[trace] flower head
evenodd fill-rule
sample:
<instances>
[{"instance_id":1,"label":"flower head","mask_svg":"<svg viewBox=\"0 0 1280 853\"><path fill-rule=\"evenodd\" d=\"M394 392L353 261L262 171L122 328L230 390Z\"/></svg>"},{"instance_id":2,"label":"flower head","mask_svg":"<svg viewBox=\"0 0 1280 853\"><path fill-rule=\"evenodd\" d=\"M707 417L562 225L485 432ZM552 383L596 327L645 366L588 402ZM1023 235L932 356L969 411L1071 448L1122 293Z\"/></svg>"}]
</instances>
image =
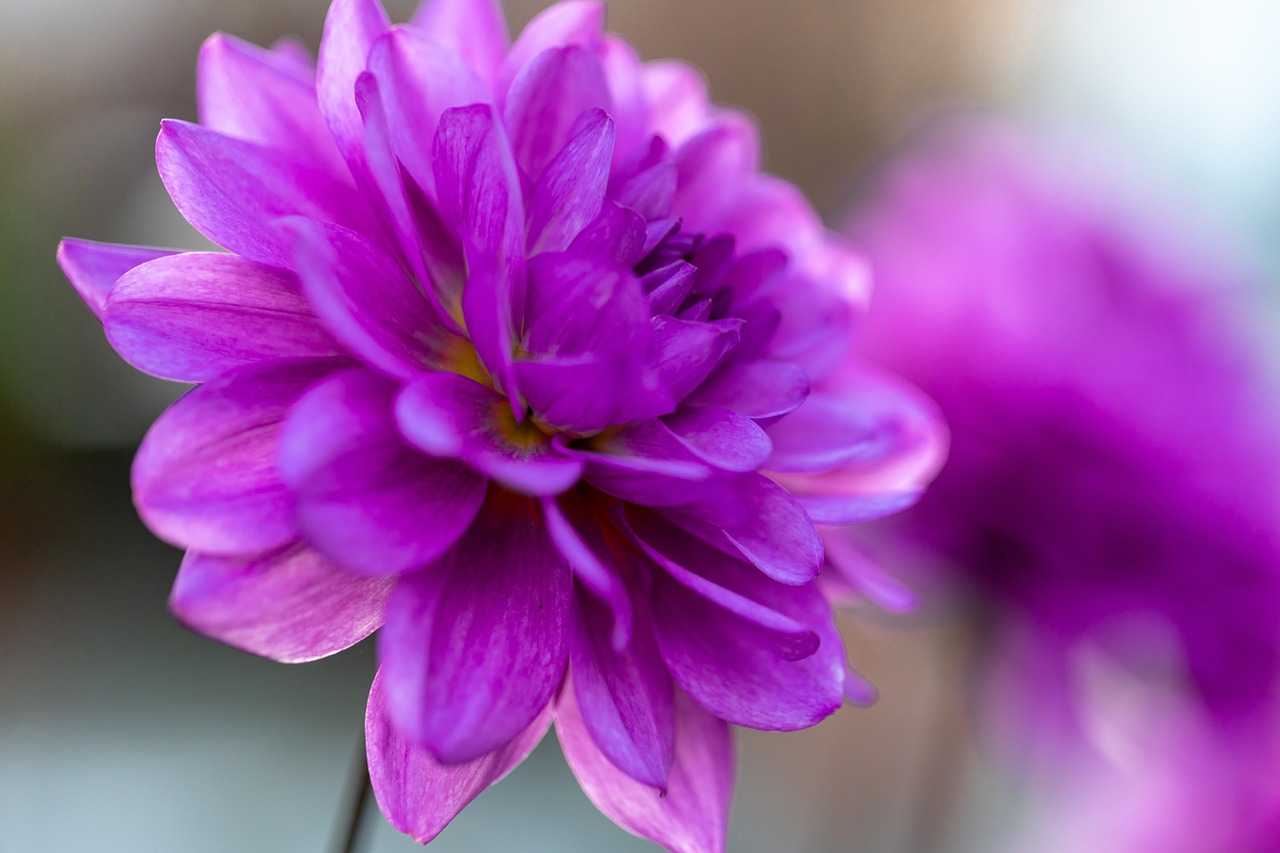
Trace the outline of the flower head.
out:
<instances>
[{"instance_id":1,"label":"flower head","mask_svg":"<svg viewBox=\"0 0 1280 853\"><path fill-rule=\"evenodd\" d=\"M968 121L943 126L890 167L849 230L877 269L877 297L866 320L862 352L913 380L936 400L948 421L952 443L948 465L918 505L877 530L877 547L966 585L993 616L996 669L990 685L1001 734L1073 753L1100 738L1089 686L1098 661L1125 678L1108 680L1178 696L1185 706L1161 712L1167 718L1204 720L1196 762L1213 753L1230 784L1187 778L1191 798L1196 785L1217 785L1213 796L1252 784L1274 721L1280 650L1280 447L1276 440L1277 397L1264 384L1259 355L1244 343L1245 327L1233 310L1244 268L1189 225L1154 211L1132 180L1084 148L1062 149L1005 124ZM1233 801L1241 821L1249 810L1243 795ZM1134 730L1154 726L1154 714L1135 721Z\"/></svg>"},{"instance_id":2,"label":"flower head","mask_svg":"<svg viewBox=\"0 0 1280 853\"><path fill-rule=\"evenodd\" d=\"M816 724L861 685L847 670L828 606L812 582L824 558L814 521L842 523L888 511L883 496L912 490L883 471L910 447L876 439L915 405L877 405L838 373L866 287L862 262L825 229L793 186L758 171L759 141L748 117L710 104L698 73L676 62L641 63L627 43L602 31L603 6L574 0L546 9L512 43L493 0L428 0L408 25L390 26L377 0L334 0L314 69L291 49L262 50L218 34L205 43L199 66L200 124L165 121L156 146L161 177L186 220L228 253L177 253L66 240L59 253L64 268L126 360L157 376L200 384L157 421L139 451L132 476L139 513L156 534L186 549L171 605L187 624L237 647L287 661L332 654L379 628L380 669L367 708L369 759L377 800L396 827L427 842L477 793L519 763L554 720L570 765L595 803L621 826L675 850L721 850L733 769L727 723L784 731ZM801 501L784 484L835 470L839 476Z\"/></svg>"}]
</instances>

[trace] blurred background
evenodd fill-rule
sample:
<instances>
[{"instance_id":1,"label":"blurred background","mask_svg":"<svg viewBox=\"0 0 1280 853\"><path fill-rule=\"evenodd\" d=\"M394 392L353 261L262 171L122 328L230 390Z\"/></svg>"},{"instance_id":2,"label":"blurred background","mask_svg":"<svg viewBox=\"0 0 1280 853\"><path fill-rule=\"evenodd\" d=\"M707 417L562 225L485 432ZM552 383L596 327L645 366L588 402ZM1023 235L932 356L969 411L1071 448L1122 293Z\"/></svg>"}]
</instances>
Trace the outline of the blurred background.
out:
<instances>
[{"instance_id":1,"label":"blurred background","mask_svg":"<svg viewBox=\"0 0 1280 853\"><path fill-rule=\"evenodd\" d=\"M202 39L220 29L263 45L293 33L315 48L326 8L322 0L0 0L0 851L322 851L331 841L345 805L374 659L369 642L327 661L295 667L260 661L189 633L170 619L164 603L181 555L153 539L134 517L127 488L130 456L149 422L182 390L142 376L120 362L53 262L60 236L198 248L199 241L173 210L154 170L153 141L161 117L194 118L194 61ZM967 101L1041 121L1086 127L1145 165L1154 180L1172 185L1265 270L1280 271L1280 5L1265 0L808 0L612 0L609 23L647 58L679 57L703 68L716 100L748 109L762 124L769 170L795 181L834 223L856 196L865 175L937 105ZM1017 827L1041 818L1044 805L975 743L969 675L980 622L956 605L901 618L864 610L842 616L851 662L880 688L881 701L869 710L848 708L813 730L790 735L743 733L730 850L772 853L986 851L1016 844ZM637 851L654 849L617 829L589 806L549 738L526 765L471 806L430 848L442 851ZM416 850L370 811L364 850ZM538 0L506 0L513 31L547 4ZM1259 294L1262 321L1277 329L1280 289ZM388 2L393 20L406 20L411 2Z\"/></svg>"}]
</instances>

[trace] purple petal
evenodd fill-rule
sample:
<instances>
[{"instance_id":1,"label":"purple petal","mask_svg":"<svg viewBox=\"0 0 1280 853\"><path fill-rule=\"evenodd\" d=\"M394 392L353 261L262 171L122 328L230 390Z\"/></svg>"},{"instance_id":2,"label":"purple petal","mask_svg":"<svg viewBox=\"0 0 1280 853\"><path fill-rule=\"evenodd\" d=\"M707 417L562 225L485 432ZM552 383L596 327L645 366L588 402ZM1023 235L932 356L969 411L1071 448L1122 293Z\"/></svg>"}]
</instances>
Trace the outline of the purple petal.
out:
<instances>
[{"instance_id":1,"label":"purple petal","mask_svg":"<svg viewBox=\"0 0 1280 853\"><path fill-rule=\"evenodd\" d=\"M555 498L543 498L542 505L548 531L555 545L583 586L607 604L613 615L613 630L611 641L614 651L621 650L630 640L633 621L632 607L629 596L617 569L607 566L600 555L611 553L604 541L601 528L581 506L582 500L570 494L562 498L575 512L575 516L585 516L585 522L579 526L570 521Z\"/></svg>"},{"instance_id":2,"label":"purple petal","mask_svg":"<svg viewBox=\"0 0 1280 853\"><path fill-rule=\"evenodd\" d=\"M678 186L672 211L683 219L683 227L688 230L712 232L721 230L734 197L734 191L755 173L759 165L759 145L758 132L749 118L736 113L722 112L709 128L688 141L677 150L675 161L678 171Z\"/></svg>"},{"instance_id":3,"label":"purple petal","mask_svg":"<svg viewBox=\"0 0 1280 853\"><path fill-rule=\"evenodd\" d=\"M212 131L289 152L300 162L338 178L349 174L318 107L314 76L293 59L217 32L206 40L200 51L197 67L197 97L200 123Z\"/></svg>"},{"instance_id":4,"label":"purple petal","mask_svg":"<svg viewBox=\"0 0 1280 853\"><path fill-rule=\"evenodd\" d=\"M298 215L359 230L369 227L372 220L360 195L351 187L295 159L292 154L223 135L187 122L164 120L156 147L157 165L162 179L180 213L200 232L219 245L248 259L286 268L293 266L290 239L276 224L280 217Z\"/></svg>"},{"instance_id":5,"label":"purple petal","mask_svg":"<svg viewBox=\"0 0 1280 853\"><path fill-rule=\"evenodd\" d=\"M782 486L759 474L744 474L732 480L707 483L690 503L681 505L681 511L718 529L738 551L771 578L785 584L801 585L813 579L821 568L823 552L818 534L807 514L795 497Z\"/></svg>"},{"instance_id":6,"label":"purple petal","mask_svg":"<svg viewBox=\"0 0 1280 853\"><path fill-rule=\"evenodd\" d=\"M641 280L649 302L650 309L654 315L673 315L685 301L692 289L698 269L684 260L678 260L646 274Z\"/></svg>"},{"instance_id":7,"label":"purple petal","mask_svg":"<svg viewBox=\"0 0 1280 853\"><path fill-rule=\"evenodd\" d=\"M656 219L670 215L675 198L678 178L676 165L668 160L656 164L628 179L619 189L617 198L620 203L634 209L647 219Z\"/></svg>"},{"instance_id":8,"label":"purple petal","mask_svg":"<svg viewBox=\"0 0 1280 853\"><path fill-rule=\"evenodd\" d=\"M321 658L350 647L382 625L384 607L393 583L390 579L363 578L338 570L313 550L297 542L278 550L252 556L211 556L189 550L182 563L168 604L176 617L190 628L241 650L284 662L302 662Z\"/></svg>"},{"instance_id":9,"label":"purple petal","mask_svg":"<svg viewBox=\"0 0 1280 853\"><path fill-rule=\"evenodd\" d=\"M454 224L461 236L469 267L469 279L463 291L461 307L475 350L501 390L506 392L515 407L518 396L510 369L514 348L515 321L511 307L523 301L520 289L525 240L523 204L520 185L506 135L492 107L479 104L446 110L441 117L433 144L434 171L442 221Z\"/></svg>"},{"instance_id":10,"label":"purple petal","mask_svg":"<svg viewBox=\"0 0 1280 853\"><path fill-rule=\"evenodd\" d=\"M62 271L90 310L101 319L109 290L120 277L133 268L149 261L175 254L174 250L102 243L65 237L58 245L57 261Z\"/></svg>"},{"instance_id":11,"label":"purple petal","mask_svg":"<svg viewBox=\"0 0 1280 853\"><path fill-rule=\"evenodd\" d=\"M388 710L398 730L446 763L470 761L508 743L532 722L551 700L567 663L571 572L548 537L535 501L494 491L470 530L447 554L426 569L402 579L393 593L379 640Z\"/></svg>"},{"instance_id":12,"label":"purple petal","mask_svg":"<svg viewBox=\"0 0 1280 853\"><path fill-rule=\"evenodd\" d=\"M727 364L689 396L689 402L695 405L721 406L753 419L774 417L792 412L804 402L810 391L809 379L803 370L794 364L766 359Z\"/></svg>"},{"instance_id":13,"label":"purple petal","mask_svg":"<svg viewBox=\"0 0 1280 853\"><path fill-rule=\"evenodd\" d=\"M654 332L647 360L660 377L660 384L674 401L682 400L701 386L740 339L742 322L734 320L721 320L708 323L683 320L659 315L652 322ZM698 393L691 399L704 400L704 405L722 405L713 390L705 394ZM742 414L753 416L750 412L738 411Z\"/></svg>"},{"instance_id":14,"label":"purple petal","mask_svg":"<svg viewBox=\"0 0 1280 853\"><path fill-rule=\"evenodd\" d=\"M377 368L398 379L409 380L425 371L452 364L464 343L443 327L428 300L396 262L363 235L337 226L293 218L286 225L294 236L294 266L314 310L341 341Z\"/></svg>"},{"instance_id":15,"label":"purple petal","mask_svg":"<svg viewBox=\"0 0 1280 853\"><path fill-rule=\"evenodd\" d=\"M374 42L390 27L390 21L378 0L333 0L326 17L317 62L316 95L320 110L339 149L360 182L367 180L368 168L363 146L364 136L363 125L355 98L355 80L366 68L369 54Z\"/></svg>"},{"instance_id":16,"label":"purple petal","mask_svg":"<svg viewBox=\"0 0 1280 853\"><path fill-rule=\"evenodd\" d=\"M866 522L897 513L915 504L922 493L920 489L907 491L867 494L820 495L799 495L798 500L809 516L817 524L841 525Z\"/></svg>"},{"instance_id":17,"label":"purple petal","mask_svg":"<svg viewBox=\"0 0 1280 853\"><path fill-rule=\"evenodd\" d=\"M591 256L626 267L632 267L643 257L646 234L646 223L639 214L605 198L602 203L599 215L582 229L568 247L571 254Z\"/></svg>"},{"instance_id":18,"label":"purple petal","mask_svg":"<svg viewBox=\"0 0 1280 853\"><path fill-rule=\"evenodd\" d=\"M610 640L611 615L592 598L579 594L574 611L574 627L570 648L572 685L585 727L609 761L637 782L665 790L673 758L675 734L675 715L671 680L650 631L651 618L641 596L637 601L637 628L625 649L615 649Z\"/></svg>"},{"instance_id":19,"label":"purple petal","mask_svg":"<svg viewBox=\"0 0 1280 853\"><path fill-rule=\"evenodd\" d=\"M530 255L545 251L563 251L574 239L600 212L608 177L614 139L613 122L604 111L594 109L584 112L572 130L568 141L546 168L533 191L528 211L528 251Z\"/></svg>"},{"instance_id":20,"label":"purple petal","mask_svg":"<svg viewBox=\"0 0 1280 853\"><path fill-rule=\"evenodd\" d=\"M490 102L491 94L460 57L415 28L396 26L379 38L372 48L368 58L368 70L378 82L378 89L383 99L391 146L396 157L418 184L434 196L435 184L430 145L423 143L434 138L442 114L448 108Z\"/></svg>"},{"instance_id":21,"label":"purple petal","mask_svg":"<svg viewBox=\"0 0 1280 853\"><path fill-rule=\"evenodd\" d=\"M535 185L546 167L567 142L580 116L587 110L598 109L608 112L610 105L608 89L598 60L583 47L572 45L545 51L534 58L513 81L505 106L504 120L511 133L516 162ZM612 157L612 132L608 155Z\"/></svg>"},{"instance_id":22,"label":"purple petal","mask_svg":"<svg viewBox=\"0 0 1280 853\"><path fill-rule=\"evenodd\" d=\"M819 638L814 630L773 608L772 601L766 598L767 603L751 599L716 581L715 578L728 579L727 584L737 583L741 575L755 572L754 567L707 545L651 513L632 509L626 515L631 539L673 579L702 598L705 604L714 604L738 622L735 633L750 636L752 645L772 652L782 659L793 661L810 657L819 647ZM694 607L703 606L692 601Z\"/></svg>"},{"instance_id":23,"label":"purple petal","mask_svg":"<svg viewBox=\"0 0 1280 853\"><path fill-rule=\"evenodd\" d=\"M784 586L774 582L740 561L729 559L689 538L667 535L654 554L663 558L667 570L654 575L654 609L659 647L676 682L705 709L729 722L766 730L793 730L810 726L832 713L841 703L845 669L844 652L828 605L816 585ZM642 543L659 542L663 527L644 529ZM673 572L670 565L679 565L685 573Z\"/></svg>"},{"instance_id":24,"label":"purple petal","mask_svg":"<svg viewBox=\"0 0 1280 853\"><path fill-rule=\"evenodd\" d=\"M599 748L587 729L573 690L565 689L557 706L556 733L570 767L589 799L608 817L627 831L674 851L685 853L720 853L724 851L733 782L734 760L731 734L727 724L697 707L690 699L677 691L675 699L676 727L674 755L665 792L637 781L614 765Z\"/></svg>"},{"instance_id":25,"label":"purple petal","mask_svg":"<svg viewBox=\"0 0 1280 853\"><path fill-rule=\"evenodd\" d=\"M178 545L213 554L246 554L270 549L298 538L292 497L282 481L276 460L281 424L289 408L308 388L338 366L330 360L271 362L234 371L189 392L158 419L143 440L133 464L132 477L135 504L144 521L159 537Z\"/></svg>"},{"instance_id":26,"label":"purple petal","mask_svg":"<svg viewBox=\"0 0 1280 853\"><path fill-rule=\"evenodd\" d=\"M462 58L477 76L489 86L493 86L510 41L503 10L498 0L426 0L419 7L411 20L412 24L423 29L431 39Z\"/></svg>"},{"instance_id":27,"label":"purple petal","mask_svg":"<svg viewBox=\"0 0 1280 853\"><path fill-rule=\"evenodd\" d=\"M517 424L505 398L480 383L456 374L434 373L421 376L402 391L396 402L396 417L402 434L413 444L431 455L461 459L482 473L517 491L534 495L557 494L573 486L582 474L583 463L554 453L550 439L530 423Z\"/></svg>"},{"instance_id":28,"label":"purple petal","mask_svg":"<svg viewBox=\"0 0 1280 853\"><path fill-rule=\"evenodd\" d=\"M371 785L378 805L393 827L422 844L429 842L475 797L508 774L532 752L551 724L552 713L550 704L522 731L500 748L468 762L443 765L429 751L405 739L397 730L388 713L385 678L380 671L373 681L367 709L365 731Z\"/></svg>"},{"instance_id":29,"label":"purple petal","mask_svg":"<svg viewBox=\"0 0 1280 853\"><path fill-rule=\"evenodd\" d=\"M206 382L231 369L275 358L342 355L346 352L315 317L294 276L287 271L223 253L186 253L164 257L138 266L120 278L107 301L103 318L108 339L124 359L139 369L164 378L190 382Z\"/></svg>"},{"instance_id":30,"label":"purple petal","mask_svg":"<svg viewBox=\"0 0 1280 853\"><path fill-rule=\"evenodd\" d=\"M595 0L569 0L554 4L533 18L512 45L500 70L497 91L504 96L515 78L533 58L550 49L562 46L579 44L593 48L601 37L605 16L604 4Z\"/></svg>"},{"instance_id":31,"label":"purple petal","mask_svg":"<svg viewBox=\"0 0 1280 853\"><path fill-rule=\"evenodd\" d=\"M291 409L280 438L280 470L296 497L298 524L311 544L345 570L367 575L397 574L421 569L448 550L467 529L484 499L485 480L456 461L427 458L402 443L391 413L397 385L366 369L353 369L337 374L312 389Z\"/></svg>"},{"instance_id":32,"label":"purple petal","mask_svg":"<svg viewBox=\"0 0 1280 853\"><path fill-rule=\"evenodd\" d=\"M628 270L590 258L546 252L530 261L523 347L530 357L513 365L523 394L543 422L579 433L591 433L625 420L621 415L630 395L638 393L644 381L643 366L633 356L646 348L650 331L648 309L637 280Z\"/></svg>"},{"instance_id":33,"label":"purple petal","mask_svg":"<svg viewBox=\"0 0 1280 853\"><path fill-rule=\"evenodd\" d=\"M914 591L890 575L874 560L863 549L848 530L826 528L822 532L826 555L826 565L831 571L824 571L823 578L828 578L833 575L836 582L844 584L890 613L909 613L916 609L919 599Z\"/></svg>"},{"instance_id":34,"label":"purple petal","mask_svg":"<svg viewBox=\"0 0 1280 853\"><path fill-rule=\"evenodd\" d=\"M662 418L663 423L683 446L700 459L724 470L743 472L756 470L770 455L771 445L768 435L752 420L729 410L715 407L704 407L687 409Z\"/></svg>"}]
</instances>

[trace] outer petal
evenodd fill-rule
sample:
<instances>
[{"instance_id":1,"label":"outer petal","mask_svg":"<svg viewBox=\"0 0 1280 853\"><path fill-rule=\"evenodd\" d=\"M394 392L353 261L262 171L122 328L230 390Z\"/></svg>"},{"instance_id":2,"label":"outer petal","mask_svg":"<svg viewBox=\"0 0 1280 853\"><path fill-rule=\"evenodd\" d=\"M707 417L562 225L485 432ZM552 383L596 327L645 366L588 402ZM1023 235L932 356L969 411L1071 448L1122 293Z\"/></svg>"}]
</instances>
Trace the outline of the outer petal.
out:
<instances>
[{"instance_id":1,"label":"outer petal","mask_svg":"<svg viewBox=\"0 0 1280 853\"><path fill-rule=\"evenodd\" d=\"M778 611L794 625L805 626L819 637L816 651L799 659L779 653L789 650L791 642L779 627L771 632L754 619L743 618L748 608L740 602L731 608L721 592L714 606L702 590L695 591L684 578L679 581L662 573L656 574L654 593L655 628L662 655L678 684L705 709L733 723L766 730L794 730L813 725L836 710L842 702L846 666L842 645L833 625L830 608L814 584L794 588L780 585L736 561L705 559L696 566L699 575L721 590L737 594L740 599ZM813 648L811 635L801 647L803 635L795 634L793 653Z\"/></svg>"},{"instance_id":2,"label":"outer petal","mask_svg":"<svg viewBox=\"0 0 1280 853\"><path fill-rule=\"evenodd\" d=\"M946 455L949 440L946 426L932 401L908 383L866 364L853 364L831 379L800 408L768 427L775 451L763 467L788 473L779 475L778 480L805 498L829 500L844 496L915 495L933 478Z\"/></svg>"},{"instance_id":3,"label":"outer petal","mask_svg":"<svg viewBox=\"0 0 1280 853\"><path fill-rule=\"evenodd\" d=\"M364 132L355 97L355 81L365 69L370 51L374 43L388 28L391 23L378 0L334 0L327 13L317 61L316 94L320 109L340 150L360 183L368 182L368 167L363 148Z\"/></svg>"},{"instance_id":4,"label":"outer petal","mask_svg":"<svg viewBox=\"0 0 1280 853\"><path fill-rule=\"evenodd\" d=\"M366 575L398 574L422 568L448 550L469 526L484 498L485 480L458 462L428 458L407 447L399 435L391 413L396 386L370 370L354 369L337 374L313 389L292 408L280 439L280 465L284 479L296 495L298 523L309 542L344 569Z\"/></svg>"},{"instance_id":5,"label":"outer petal","mask_svg":"<svg viewBox=\"0 0 1280 853\"><path fill-rule=\"evenodd\" d=\"M291 240L276 223L281 216L299 215L360 230L368 228L372 220L362 197L352 188L328 174L303 164L289 153L232 138L194 124L165 119L156 146L157 165L163 181L180 213L199 231L214 242L247 259L287 268L292 266Z\"/></svg>"},{"instance_id":6,"label":"outer petal","mask_svg":"<svg viewBox=\"0 0 1280 853\"><path fill-rule=\"evenodd\" d=\"M287 410L309 387L339 365L326 359L269 363L241 369L194 389L165 412L150 429L134 460L132 475L135 503L144 521L158 536L180 546L217 554L248 554L272 548L297 539L292 497L283 483L276 462L279 431Z\"/></svg>"},{"instance_id":7,"label":"outer petal","mask_svg":"<svg viewBox=\"0 0 1280 853\"><path fill-rule=\"evenodd\" d=\"M279 358L336 356L346 352L315 317L293 274L225 253L186 253L163 257L140 266L123 275L112 290L103 317L107 337L118 352L135 367L163 378L189 382L208 381L236 367Z\"/></svg>"},{"instance_id":8,"label":"outer petal","mask_svg":"<svg viewBox=\"0 0 1280 853\"><path fill-rule=\"evenodd\" d=\"M603 110L593 109L584 112L572 130L568 141L547 167L533 192L529 208L528 250L531 255L543 251L561 251L567 248L577 235L600 214L607 180L614 139L614 123Z\"/></svg>"},{"instance_id":9,"label":"outer petal","mask_svg":"<svg viewBox=\"0 0 1280 853\"><path fill-rule=\"evenodd\" d=\"M659 134L673 146L679 146L705 128L711 111L706 82L701 73L695 68L680 61L662 60L643 65L642 89L648 105L653 132Z\"/></svg>"},{"instance_id":10,"label":"outer petal","mask_svg":"<svg viewBox=\"0 0 1280 853\"><path fill-rule=\"evenodd\" d=\"M789 661L800 660L810 656L819 648L819 638L814 629L775 609L767 587L761 589L766 594L754 599L734 590L743 583L742 576L755 570L740 559L716 550L666 523L653 514L632 509L627 512L628 525L633 541L674 580L703 599L701 603L679 596L693 607L713 606L739 624L734 630L735 634L749 639L749 644Z\"/></svg>"},{"instance_id":11,"label":"outer petal","mask_svg":"<svg viewBox=\"0 0 1280 853\"><path fill-rule=\"evenodd\" d=\"M362 578L337 569L313 550L299 542L274 551L251 556L215 557L189 550L182 563L170 599L170 607L179 620L195 630L236 648L283 662L301 662L317 659L347 648L368 636L382 624L384 607L393 583L391 579Z\"/></svg>"},{"instance_id":12,"label":"outer petal","mask_svg":"<svg viewBox=\"0 0 1280 853\"><path fill-rule=\"evenodd\" d=\"M750 119L738 113L723 112L712 126L687 142L678 150L675 160L679 174L678 185L673 212L682 218L684 228L695 231L714 232L721 229L739 187L759 168L759 145L758 132Z\"/></svg>"},{"instance_id":13,"label":"outer petal","mask_svg":"<svg viewBox=\"0 0 1280 853\"><path fill-rule=\"evenodd\" d=\"M806 583L816 576L822 565L822 547L816 529L801 505L784 487L758 474L745 474L731 480L708 483L669 516L680 524L680 514L686 514L715 528L705 534L719 548L725 538L744 556L771 578L785 584L797 585Z\"/></svg>"},{"instance_id":14,"label":"outer petal","mask_svg":"<svg viewBox=\"0 0 1280 853\"><path fill-rule=\"evenodd\" d=\"M615 650L610 641L611 620L608 610L587 595L577 595L570 653L573 688L586 726L596 744L614 765L637 781L663 790L667 787L675 741L675 717L671 679L658 652L650 627L652 618L641 596L637 596L637 623L627 647Z\"/></svg>"},{"instance_id":15,"label":"outer petal","mask_svg":"<svg viewBox=\"0 0 1280 853\"><path fill-rule=\"evenodd\" d=\"M394 828L423 844L433 840L463 808L488 787L502 779L531 753L550 726L552 715L550 704L522 731L506 744L491 752L465 763L443 764L426 750L403 737L397 730L388 711L385 676L380 671L373 683L367 709L365 732L371 785L380 808Z\"/></svg>"},{"instance_id":16,"label":"outer petal","mask_svg":"<svg viewBox=\"0 0 1280 853\"><path fill-rule=\"evenodd\" d=\"M414 14L411 23L423 29L430 38L462 58L477 76L492 88L495 82L510 41L504 14L498 0L425 0Z\"/></svg>"},{"instance_id":17,"label":"outer petal","mask_svg":"<svg viewBox=\"0 0 1280 853\"><path fill-rule=\"evenodd\" d=\"M588 590L607 604L613 614L614 622L611 643L614 650L619 651L629 643L634 620L631 601L618 568L606 564L604 554L620 560L616 548L611 549L605 539L605 528L597 522L582 505L585 501L578 495L570 494L557 499L543 497L542 506L548 531L555 545L573 571L576 579ZM569 519L571 515L575 518L584 517L584 522L578 525ZM560 501L564 502L571 512L561 510Z\"/></svg>"},{"instance_id":18,"label":"outer petal","mask_svg":"<svg viewBox=\"0 0 1280 853\"><path fill-rule=\"evenodd\" d=\"M387 613L387 623L379 637L389 712L398 730L447 763L471 761L505 745L533 722L551 699L561 679L567 661L571 572L547 535L535 501L494 491L469 532L442 558L423 571L403 579L394 592Z\"/></svg>"},{"instance_id":19,"label":"outer petal","mask_svg":"<svg viewBox=\"0 0 1280 853\"><path fill-rule=\"evenodd\" d=\"M372 242L355 232L332 225L294 218L286 223L294 236L294 265L315 311L340 340L374 366L399 379L409 380L427 370L451 363L461 342L443 327L428 300L398 264Z\"/></svg>"},{"instance_id":20,"label":"outer petal","mask_svg":"<svg viewBox=\"0 0 1280 853\"><path fill-rule=\"evenodd\" d=\"M573 690L564 689L557 710L556 733L570 767L589 798L610 819L626 830L676 853L720 853L724 852L733 783L734 763L732 740L728 726L678 692L676 696L676 739L674 757L665 792L638 782L616 767L598 747L587 730Z\"/></svg>"},{"instance_id":21,"label":"outer petal","mask_svg":"<svg viewBox=\"0 0 1280 853\"><path fill-rule=\"evenodd\" d=\"M800 406L809 394L810 384L806 373L796 365L780 361L763 359L727 364L693 393L688 400L692 404L720 406L750 418L767 418L787 414Z\"/></svg>"},{"instance_id":22,"label":"outer petal","mask_svg":"<svg viewBox=\"0 0 1280 853\"><path fill-rule=\"evenodd\" d=\"M606 6L598 0L568 0L554 4L533 18L512 45L500 70L497 92L503 99L516 76L535 57L547 50L566 45L582 45L593 48L602 37Z\"/></svg>"},{"instance_id":23,"label":"outer petal","mask_svg":"<svg viewBox=\"0 0 1280 853\"><path fill-rule=\"evenodd\" d=\"M216 33L206 40L200 51L197 67L197 97L200 124L223 134L289 152L299 161L336 177L348 176L348 171L318 107L313 74L309 73L295 61L274 51L263 49L222 33Z\"/></svg>"},{"instance_id":24,"label":"outer petal","mask_svg":"<svg viewBox=\"0 0 1280 853\"><path fill-rule=\"evenodd\" d=\"M429 142L434 139L441 115L447 108L491 102L492 95L459 56L415 28L396 26L384 35L373 45L368 62L369 71L378 81L378 89L384 101L392 150L414 180L434 198L435 182L431 160L432 150Z\"/></svg>"},{"instance_id":25,"label":"outer petal","mask_svg":"<svg viewBox=\"0 0 1280 853\"><path fill-rule=\"evenodd\" d=\"M58 244L57 261L64 274L93 313L101 319L109 290L120 277L133 268L149 261L175 254L174 250L93 242L66 237Z\"/></svg>"},{"instance_id":26,"label":"outer petal","mask_svg":"<svg viewBox=\"0 0 1280 853\"><path fill-rule=\"evenodd\" d=\"M770 455L771 445L768 435L753 420L728 410L715 407L697 407L664 417L662 421L680 443L698 458L724 470L744 472L756 470Z\"/></svg>"},{"instance_id":27,"label":"outer petal","mask_svg":"<svg viewBox=\"0 0 1280 853\"><path fill-rule=\"evenodd\" d=\"M610 105L608 88L597 58L582 46L571 45L549 50L535 57L514 80L505 104L504 120L511 133L516 162L532 182L537 182L548 164L569 139L574 126L585 111L595 108L608 112Z\"/></svg>"}]
</instances>

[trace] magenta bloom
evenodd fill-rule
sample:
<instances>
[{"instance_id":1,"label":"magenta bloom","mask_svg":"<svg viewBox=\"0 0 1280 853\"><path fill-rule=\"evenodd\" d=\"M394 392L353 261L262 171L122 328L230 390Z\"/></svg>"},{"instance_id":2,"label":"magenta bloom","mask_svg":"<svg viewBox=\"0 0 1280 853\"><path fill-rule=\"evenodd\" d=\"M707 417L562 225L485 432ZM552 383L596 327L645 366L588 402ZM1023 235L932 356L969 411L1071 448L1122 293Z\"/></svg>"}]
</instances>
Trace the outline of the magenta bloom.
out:
<instances>
[{"instance_id":1,"label":"magenta bloom","mask_svg":"<svg viewBox=\"0 0 1280 853\"><path fill-rule=\"evenodd\" d=\"M1244 344L1245 328L1233 313L1242 271L1195 230L1122 195L1128 178L1075 148L1072 156L1000 124L968 123L943 129L891 167L849 230L878 270L876 299L865 323L864 352L920 385L943 409L953 436L948 466L918 505L880 528L879 546L963 582L995 617L1006 705L1032 731L1080 734L1080 652L1101 653L1124 669L1186 682L1192 711L1244 747L1274 716L1280 645L1280 451L1276 396L1261 383L1260 355Z\"/></svg>"},{"instance_id":2,"label":"magenta bloom","mask_svg":"<svg viewBox=\"0 0 1280 853\"><path fill-rule=\"evenodd\" d=\"M266 51L217 34L206 43L199 62L200 125L166 120L156 145L159 171L175 203L191 225L230 253L181 253L65 240L59 260L123 357L146 372L199 385L156 422L139 451L133 473L136 506L155 533L187 550L171 603L186 624L236 647L284 661L310 660L350 646L378 628L381 668L370 695L366 728L372 779L380 806L396 828L427 842L475 795L520 763L553 721L568 760L591 799L622 827L676 851L722 850L733 775L729 723L776 731L812 726L864 687L847 669L828 605L812 582L824 559L814 522L843 523L882 514L908 501L920 484L884 476L916 448L884 437L926 417L906 396L892 404L839 371L866 285L862 261L828 233L793 186L758 172L757 131L743 114L711 106L698 73L676 62L641 63L627 44L602 32L602 5L567 1L545 11L511 45L496 2L428 0L410 24L392 27L376 0L335 0L314 69L290 47ZM832 475L799 499L764 470L797 482Z\"/></svg>"}]
</instances>

